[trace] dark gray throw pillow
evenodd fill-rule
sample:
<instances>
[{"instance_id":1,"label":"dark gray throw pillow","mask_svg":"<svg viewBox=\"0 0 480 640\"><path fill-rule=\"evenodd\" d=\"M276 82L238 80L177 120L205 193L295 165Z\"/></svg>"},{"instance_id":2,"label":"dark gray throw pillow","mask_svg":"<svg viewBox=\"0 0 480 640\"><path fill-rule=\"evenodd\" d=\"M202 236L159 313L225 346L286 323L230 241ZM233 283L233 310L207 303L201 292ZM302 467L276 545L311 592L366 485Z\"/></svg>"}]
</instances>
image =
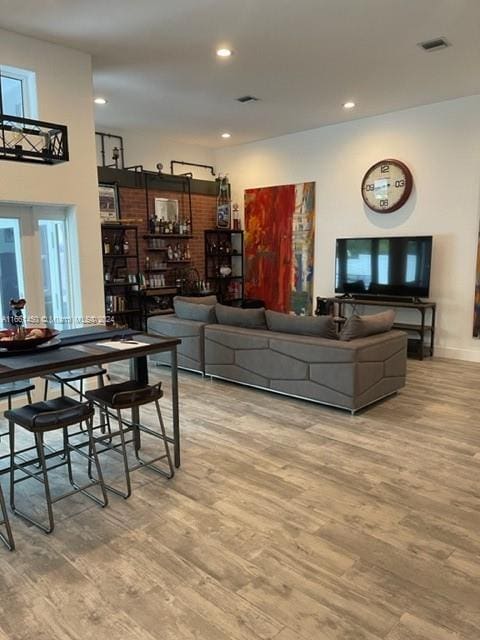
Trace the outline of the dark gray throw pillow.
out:
<instances>
[{"instance_id":1,"label":"dark gray throw pillow","mask_svg":"<svg viewBox=\"0 0 480 640\"><path fill-rule=\"evenodd\" d=\"M207 323L216 323L215 306L211 304L206 304L188 301L175 296L174 301L174 308L176 316L181 319L197 321Z\"/></svg>"},{"instance_id":2,"label":"dark gray throw pillow","mask_svg":"<svg viewBox=\"0 0 480 640\"><path fill-rule=\"evenodd\" d=\"M188 302L194 304L199 304L213 306L217 303L217 299L216 295L211 295L209 296L175 296L173 301L181 301Z\"/></svg>"},{"instance_id":3,"label":"dark gray throw pillow","mask_svg":"<svg viewBox=\"0 0 480 640\"><path fill-rule=\"evenodd\" d=\"M338 340L335 323L332 316L299 316L267 310L265 315L267 324L269 330L278 332L319 337Z\"/></svg>"},{"instance_id":4,"label":"dark gray throw pillow","mask_svg":"<svg viewBox=\"0 0 480 640\"><path fill-rule=\"evenodd\" d=\"M246 309L224 305L217 303L215 307L215 310L218 323L228 325L254 329L266 329L265 310L264 308L250 309Z\"/></svg>"},{"instance_id":5,"label":"dark gray throw pillow","mask_svg":"<svg viewBox=\"0 0 480 640\"><path fill-rule=\"evenodd\" d=\"M354 314L347 320L340 334L340 340L347 341L372 335L383 333L392 329L395 317L395 312L391 309L384 312L370 315L361 316Z\"/></svg>"}]
</instances>

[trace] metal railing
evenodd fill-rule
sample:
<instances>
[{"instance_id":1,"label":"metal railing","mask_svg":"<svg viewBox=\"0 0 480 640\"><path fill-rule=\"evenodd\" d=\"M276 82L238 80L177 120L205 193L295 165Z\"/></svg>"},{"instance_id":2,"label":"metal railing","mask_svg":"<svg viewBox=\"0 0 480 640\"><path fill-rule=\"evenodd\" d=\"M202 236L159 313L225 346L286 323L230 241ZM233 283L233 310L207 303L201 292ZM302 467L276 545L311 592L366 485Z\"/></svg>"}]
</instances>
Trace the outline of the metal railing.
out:
<instances>
[{"instance_id":1,"label":"metal railing","mask_svg":"<svg viewBox=\"0 0 480 640\"><path fill-rule=\"evenodd\" d=\"M40 163L47 164L57 164L69 161L67 126L12 116L0 114L0 160Z\"/></svg>"}]
</instances>

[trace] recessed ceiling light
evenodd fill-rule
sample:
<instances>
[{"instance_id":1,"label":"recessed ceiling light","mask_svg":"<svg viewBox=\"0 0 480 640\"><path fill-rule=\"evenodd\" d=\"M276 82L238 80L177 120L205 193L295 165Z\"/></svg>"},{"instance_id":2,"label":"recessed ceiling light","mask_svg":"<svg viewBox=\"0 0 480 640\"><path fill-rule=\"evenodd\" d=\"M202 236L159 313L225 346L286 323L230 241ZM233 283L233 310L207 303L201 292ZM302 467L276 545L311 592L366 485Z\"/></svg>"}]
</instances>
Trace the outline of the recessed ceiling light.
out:
<instances>
[{"instance_id":1,"label":"recessed ceiling light","mask_svg":"<svg viewBox=\"0 0 480 640\"><path fill-rule=\"evenodd\" d=\"M225 132L221 134L221 137L227 139L231 137L231 134L227 132Z\"/></svg>"},{"instance_id":2,"label":"recessed ceiling light","mask_svg":"<svg viewBox=\"0 0 480 640\"><path fill-rule=\"evenodd\" d=\"M354 101L348 101L342 105L346 109L352 109L356 106Z\"/></svg>"},{"instance_id":3,"label":"recessed ceiling light","mask_svg":"<svg viewBox=\"0 0 480 640\"><path fill-rule=\"evenodd\" d=\"M107 104L108 101L104 98L102 97L98 97L94 99L94 103L99 105L103 105Z\"/></svg>"},{"instance_id":4,"label":"recessed ceiling light","mask_svg":"<svg viewBox=\"0 0 480 640\"><path fill-rule=\"evenodd\" d=\"M226 48L221 48L217 49L216 53L218 57L226 58L231 56L232 55L232 51L230 49Z\"/></svg>"}]
</instances>

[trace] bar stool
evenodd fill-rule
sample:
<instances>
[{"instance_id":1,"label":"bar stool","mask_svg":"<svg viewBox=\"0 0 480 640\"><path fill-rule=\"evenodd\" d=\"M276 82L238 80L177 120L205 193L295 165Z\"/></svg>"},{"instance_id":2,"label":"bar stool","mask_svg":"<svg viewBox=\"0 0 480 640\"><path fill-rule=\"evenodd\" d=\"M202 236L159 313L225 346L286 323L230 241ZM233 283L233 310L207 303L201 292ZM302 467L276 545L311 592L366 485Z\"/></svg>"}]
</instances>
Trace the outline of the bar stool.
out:
<instances>
[{"instance_id":1,"label":"bar stool","mask_svg":"<svg viewBox=\"0 0 480 640\"><path fill-rule=\"evenodd\" d=\"M107 370L99 365L92 366L59 372L54 374L50 374L43 376L44 382L44 402L48 397L48 390L49 382L55 382L60 383L61 396L65 396L65 387L75 390L72 383L81 382L78 391L80 400L84 399L84 381L88 379L96 377L100 388L104 386L104 377L107 373ZM101 432L105 433L105 426L109 430L109 419L107 414L102 421Z\"/></svg>"},{"instance_id":2,"label":"bar stool","mask_svg":"<svg viewBox=\"0 0 480 640\"><path fill-rule=\"evenodd\" d=\"M85 392L87 398L100 406L104 414L113 409L118 425L118 431L112 431L105 435L95 436L95 441L104 445L103 449L98 450L99 455L107 451L113 451L122 455L127 492L123 492L107 484L106 488L126 499L131 495L131 489L130 472L143 467L148 467L168 479L174 477L174 469L171 458L164 424L158 400L164 395L160 383L151 386L132 381L122 383L108 385L98 389ZM155 403L160 429L160 433L140 423L126 421L122 416L122 410L137 408L153 402ZM141 458L139 452L139 445L140 433L145 433L162 441L164 452L160 455L148 460ZM137 464L129 465L128 459L127 444L133 443ZM155 464L161 460L167 460L167 470ZM130 432L134 432L132 439L128 440L124 437ZM110 440L118 436L120 440L116 445Z\"/></svg>"},{"instance_id":3,"label":"bar stool","mask_svg":"<svg viewBox=\"0 0 480 640\"><path fill-rule=\"evenodd\" d=\"M7 398L8 402L8 409L10 410L12 407L12 398L18 395L25 393L29 405L32 401L31 392L34 390L35 386L30 380L23 380L10 383L0 384L0 400Z\"/></svg>"},{"instance_id":4,"label":"bar stool","mask_svg":"<svg viewBox=\"0 0 480 640\"><path fill-rule=\"evenodd\" d=\"M51 533L54 528L54 522L52 505L60 500L77 493L82 493L104 508L109 503L98 458L93 433L93 424L94 408L91 402L81 403L67 396L63 396L49 401L38 402L5 412L5 417L9 420L10 458L10 505L14 513L47 533ZM35 479L44 484L48 521L47 526L15 507L15 485L30 478ZM79 486L74 480L71 459L71 452L76 452L88 460L89 470L92 462L95 466L97 478L84 485ZM65 465L67 466L69 482L74 489L52 498L48 476L48 472ZM81 445L71 443L68 428L73 425L86 423L88 438L88 453L83 452ZM17 452L15 448L15 428L17 424L35 436L35 446ZM63 450L54 452L49 447L49 453L45 453L44 434L56 430L63 430ZM22 457L20 462L15 461L19 454L23 454L30 450L36 450L37 457L27 460ZM65 459L47 468L47 460L65 452ZM101 488L102 500L87 490L96 484ZM15 471L21 471L26 477L15 478ZM28 468L34 466L34 471Z\"/></svg>"},{"instance_id":5,"label":"bar stool","mask_svg":"<svg viewBox=\"0 0 480 640\"><path fill-rule=\"evenodd\" d=\"M0 384L0 400L7 398L8 405L8 410L12 410L12 398L25 393L28 403L31 404L32 400L31 392L35 389L35 385L29 380L22 381L18 381L11 383ZM0 455L0 461L10 457L9 453ZM8 430L6 431L0 432L0 441L3 436L8 436ZM7 468L0 471L0 474L9 472Z\"/></svg>"},{"instance_id":6,"label":"bar stool","mask_svg":"<svg viewBox=\"0 0 480 640\"><path fill-rule=\"evenodd\" d=\"M0 525L5 525L5 534L0 532L0 539L7 547L12 552L15 548L15 544L9 520L8 515L5 504L2 488L0 486L0 506L2 514L2 520L0 521Z\"/></svg>"},{"instance_id":7,"label":"bar stool","mask_svg":"<svg viewBox=\"0 0 480 640\"><path fill-rule=\"evenodd\" d=\"M35 387L29 380L0 384L0 400L7 399L8 405L8 410L12 410L12 398L25 393L29 405L32 401L31 393ZM6 509L2 488L0 486L0 508L2 515L1 525L5 526L5 534L0 532L0 539L7 547L12 552L15 548L15 544L12 531L9 520L8 513ZM10 457L10 453L0 455L0 460L4 460ZM3 436L8 435L8 431L0 432L0 441ZM10 470L8 468L0 470L0 473L6 473Z\"/></svg>"},{"instance_id":8,"label":"bar stool","mask_svg":"<svg viewBox=\"0 0 480 640\"><path fill-rule=\"evenodd\" d=\"M56 382L61 384L61 394L63 397L65 390L65 386L72 388L72 383L80 381L79 393L81 398L83 396L84 384L84 380L94 377L98 377L98 383L99 387L104 387L104 381L103 376L108 372L98 364L93 366L77 369L64 371L53 374L49 374L43 377L45 383L44 388L44 400L46 401L48 397L48 388L49 382Z\"/></svg>"}]
</instances>

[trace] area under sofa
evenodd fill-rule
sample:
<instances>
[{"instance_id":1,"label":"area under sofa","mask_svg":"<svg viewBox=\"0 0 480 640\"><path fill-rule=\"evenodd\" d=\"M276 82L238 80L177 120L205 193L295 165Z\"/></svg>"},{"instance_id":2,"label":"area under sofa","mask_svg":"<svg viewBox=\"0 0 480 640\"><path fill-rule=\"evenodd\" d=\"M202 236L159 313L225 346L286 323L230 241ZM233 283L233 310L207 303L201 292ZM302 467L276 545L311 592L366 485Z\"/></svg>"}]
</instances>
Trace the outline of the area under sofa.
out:
<instances>
[{"instance_id":1,"label":"area under sofa","mask_svg":"<svg viewBox=\"0 0 480 640\"><path fill-rule=\"evenodd\" d=\"M179 337L183 340L178 350L179 366L214 377L290 396L333 406L355 412L383 398L395 393L405 385L407 348L407 336L404 332L393 330L349 340L344 340L272 331L268 327L256 328L233 326L229 324L206 322L169 315L150 319L148 328L151 333ZM167 356L163 355L156 360L161 364L169 364Z\"/></svg>"}]
</instances>

